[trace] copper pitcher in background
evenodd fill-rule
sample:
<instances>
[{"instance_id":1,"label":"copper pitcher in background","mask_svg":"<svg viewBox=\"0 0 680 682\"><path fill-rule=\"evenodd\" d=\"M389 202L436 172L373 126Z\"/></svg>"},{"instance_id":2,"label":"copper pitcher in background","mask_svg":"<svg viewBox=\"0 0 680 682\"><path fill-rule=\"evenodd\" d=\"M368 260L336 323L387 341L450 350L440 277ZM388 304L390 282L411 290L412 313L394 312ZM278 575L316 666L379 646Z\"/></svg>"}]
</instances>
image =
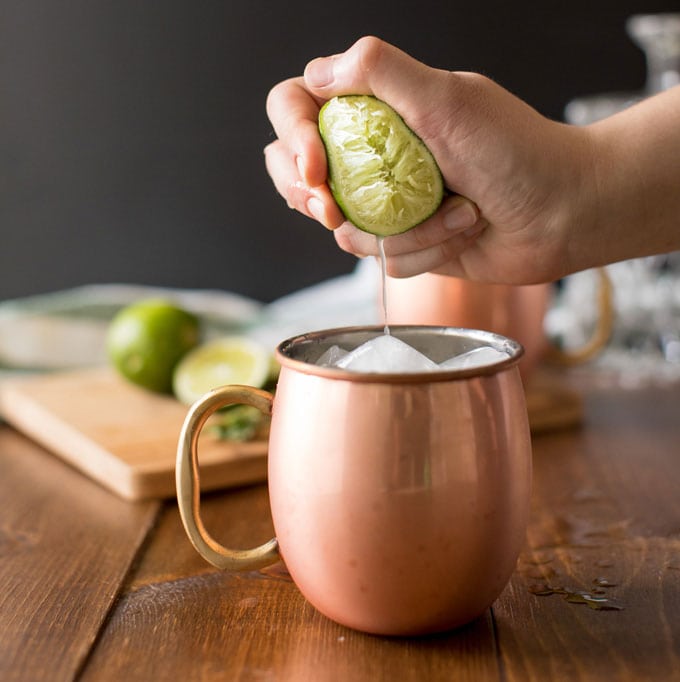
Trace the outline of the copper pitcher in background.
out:
<instances>
[{"instance_id":1,"label":"copper pitcher in background","mask_svg":"<svg viewBox=\"0 0 680 682\"><path fill-rule=\"evenodd\" d=\"M402 279L386 277L387 324L414 324L459 327L488 330L517 340L524 348L525 353L519 364L521 376L526 383L542 360L561 365L576 365L596 357L609 341L614 323L613 295L611 282L605 268L597 268L599 284L596 296L598 311L598 321L590 339L581 348L563 349L552 345L546 337L544 329L544 318L551 302L552 284L521 285L487 284L459 278L429 273Z\"/></svg>"},{"instance_id":2,"label":"copper pitcher in background","mask_svg":"<svg viewBox=\"0 0 680 682\"><path fill-rule=\"evenodd\" d=\"M514 339L520 342L526 351L519 365L522 377L526 380L542 358L547 348L543 325L551 294L551 284L518 286L495 284L486 284L448 276L428 273L404 279L386 277L387 307L387 324L412 324L459 327L488 330Z\"/></svg>"}]
</instances>

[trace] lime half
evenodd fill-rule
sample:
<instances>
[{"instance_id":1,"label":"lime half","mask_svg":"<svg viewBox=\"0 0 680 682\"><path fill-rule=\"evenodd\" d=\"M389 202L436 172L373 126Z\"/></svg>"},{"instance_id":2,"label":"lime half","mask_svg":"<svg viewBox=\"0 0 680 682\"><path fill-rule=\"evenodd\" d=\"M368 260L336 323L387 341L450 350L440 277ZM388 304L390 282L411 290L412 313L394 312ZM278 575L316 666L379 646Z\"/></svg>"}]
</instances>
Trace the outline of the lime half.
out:
<instances>
[{"instance_id":1,"label":"lime half","mask_svg":"<svg viewBox=\"0 0 680 682\"><path fill-rule=\"evenodd\" d=\"M432 154L424 143L392 108L377 98L366 95L347 95L330 99L319 112L319 130L327 152L329 185L335 199L347 219L360 229L381 236L387 236L407 231L430 217L440 205L444 194L444 187L441 172Z\"/></svg>"},{"instance_id":2,"label":"lime half","mask_svg":"<svg viewBox=\"0 0 680 682\"><path fill-rule=\"evenodd\" d=\"M173 380L173 392L180 402L189 405L193 403L205 393L219 386L230 384L250 385L259 388L265 385L270 375L271 355L269 351L257 342L245 337L234 336L216 339L197 347L184 356L175 369Z\"/></svg>"}]
</instances>

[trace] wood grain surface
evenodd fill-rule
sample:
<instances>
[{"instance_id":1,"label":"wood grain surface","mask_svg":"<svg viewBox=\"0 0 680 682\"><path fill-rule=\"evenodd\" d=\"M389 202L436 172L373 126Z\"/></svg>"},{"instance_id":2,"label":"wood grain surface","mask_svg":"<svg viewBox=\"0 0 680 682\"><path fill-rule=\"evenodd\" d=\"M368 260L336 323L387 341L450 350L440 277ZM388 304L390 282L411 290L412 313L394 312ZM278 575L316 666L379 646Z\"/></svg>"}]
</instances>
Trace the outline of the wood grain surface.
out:
<instances>
[{"instance_id":1,"label":"wood grain surface","mask_svg":"<svg viewBox=\"0 0 680 682\"><path fill-rule=\"evenodd\" d=\"M583 429L543 436L534 442L534 490L527 542L513 579L493 608L502 663L507 681L580 680L634 681L680 679L680 421L680 391L676 388L591 394L585 404L586 423ZM592 592L602 579L611 586L602 588L605 597L622 610L595 611L580 603L569 603L560 595L535 596L528 591L539 583Z\"/></svg>"},{"instance_id":2,"label":"wood grain surface","mask_svg":"<svg viewBox=\"0 0 680 682\"><path fill-rule=\"evenodd\" d=\"M73 680L83 665L141 547L154 525L160 506L158 502L129 504L88 479L76 474L58 460L9 428L0 426L1 473L0 478L0 586L0 680Z\"/></svg>"},{"instance_id":3,"label":"wood grain surface","mask_svg":"<svg viewBox=\"0 0 680 682\"><path fill-rule=\"evenodd\" d=\"M181 680L372 681L393 680L533 682L670 681L680 677L680 386L631 391L599 390L583 386L583 420L579 427L542 433L534 437L534 483L531 518L525 547L509 584L488 612L466 627L439 636L420 638L388 638L365 635L328 621L304 601L281 563L259 571L240 573L220 572L203 562L186 539L173 501L128 503L86 479L7 426L0 428L0 491L2 495L0 550L0 680ZM206 526L218 540L236 547L254 546L273 535L265 485L252 485L203 495L202 508ZM582 592L599 592L610 610L564 599Z\"/></svg>"}]
</instances>

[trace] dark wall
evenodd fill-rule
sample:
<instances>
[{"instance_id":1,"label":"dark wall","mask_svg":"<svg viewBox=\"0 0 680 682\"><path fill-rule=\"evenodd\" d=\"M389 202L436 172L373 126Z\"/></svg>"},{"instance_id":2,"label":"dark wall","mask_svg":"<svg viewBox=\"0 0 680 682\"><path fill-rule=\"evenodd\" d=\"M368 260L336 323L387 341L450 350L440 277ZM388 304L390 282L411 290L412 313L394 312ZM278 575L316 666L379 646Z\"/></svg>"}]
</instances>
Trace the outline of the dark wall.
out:
<instances>
[{"instance_id":1,"label":"dark wall","mask_svg":"<svg viewBox=\"0 0 680 682\"><path fill-rule=\"evenodd\" d=\"M640 89L644 79L644 57L624 33L625 18L634 13L678 10L678 4L626 0L559 3L514 1L440 2L421 1L359 2L235 2L203 0L74 0L56 3L43 0L3 0L0 9L0 299L97 282L128 282L197 288L216 287L267 300L353 268L354 260L337 249L331 235L313 222L288 210L275 192L264 170L262 149L273 137L263 108L268 89L280 79L300 73L309 58L342 50L368 32L386 38L424 61L443 68L478 70L486 73L551 117L561 118L565 103L575 96L609 90Z\"/></svg>"}]
</instances>

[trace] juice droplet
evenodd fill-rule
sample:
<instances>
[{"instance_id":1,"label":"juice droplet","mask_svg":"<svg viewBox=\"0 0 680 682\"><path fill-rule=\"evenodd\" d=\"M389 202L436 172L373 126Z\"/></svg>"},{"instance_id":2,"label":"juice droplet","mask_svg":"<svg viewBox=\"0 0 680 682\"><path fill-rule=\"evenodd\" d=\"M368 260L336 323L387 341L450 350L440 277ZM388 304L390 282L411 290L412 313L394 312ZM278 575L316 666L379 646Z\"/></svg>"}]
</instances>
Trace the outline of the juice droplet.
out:
<instances>
[{"instance_id":1,"label":"juice droplet","mask_svg":"<svg viewBox=\"0 0 680 682\"><path fill-rule=\"evenodd\" d=\"M613 582L604 577L598 577L593 580L593 585L600 587L615 587L616 583Z\"/></svg>"},{"instance_id":2,"label":"juice droplet","mask_svg":"<svg viewBox=\"0 0 680 682\"><path fill-rule=\"evenodd\" d=\"M604 611L609 610L623 610L623 606L617 603L610 598L589 593L584 593L580 595L581 599L580 603L584 604L593 610L600 610Z\"/></svg>"},{"instance_id":3,"label":"juice droplet","mask_svg":"<svg viewBox=\"0 0 680 682\"><path fill-rule=\"evenodd\" d=\"M565 601L569 603L585 605L594 610L623 610L623 606L608 597L601 596L602 590L589 592L577 590L566 589L562 587L556 587L545 584L538 584L529 586L528 591L537 596L542 596L561 595Z\"/></svg>"}]
</instances>

